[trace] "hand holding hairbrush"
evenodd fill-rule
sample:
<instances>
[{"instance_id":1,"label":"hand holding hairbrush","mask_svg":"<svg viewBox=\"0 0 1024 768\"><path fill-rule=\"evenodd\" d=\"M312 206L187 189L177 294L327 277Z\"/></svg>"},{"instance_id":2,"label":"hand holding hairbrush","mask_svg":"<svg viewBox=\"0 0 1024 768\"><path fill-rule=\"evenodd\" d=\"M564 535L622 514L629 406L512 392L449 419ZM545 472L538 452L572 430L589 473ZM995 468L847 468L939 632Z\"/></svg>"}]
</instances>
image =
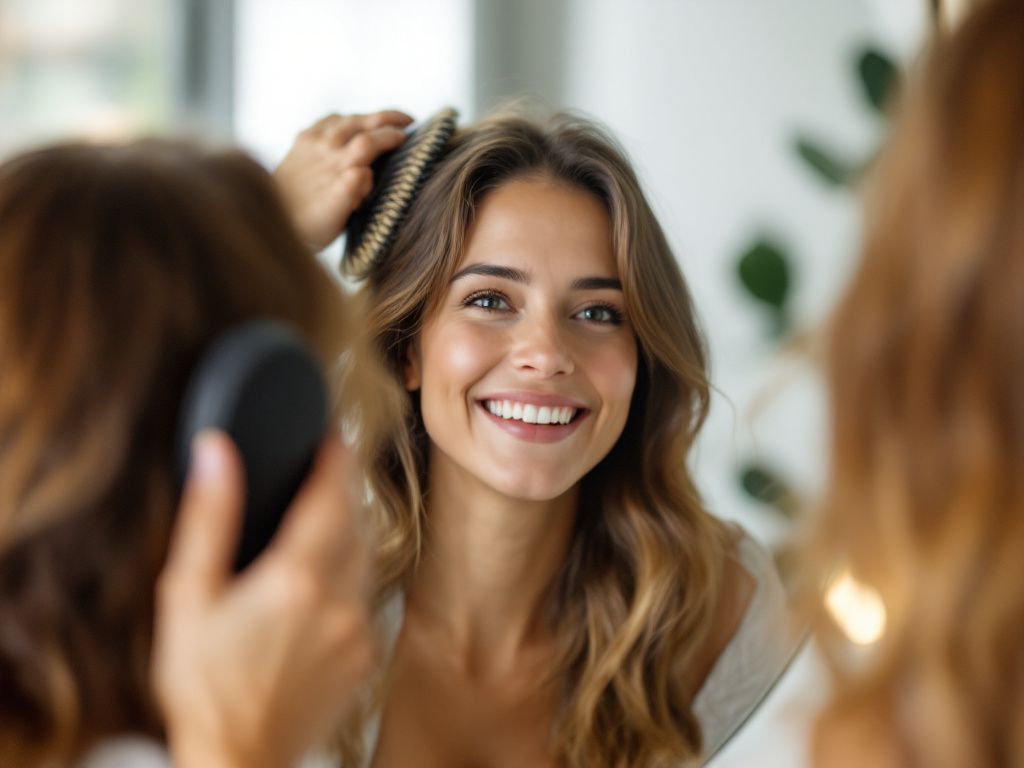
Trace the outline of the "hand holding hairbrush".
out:
<instances>
[{"instance_id":1,"label":"hand holding hairbrush","mask_svg":"<svg viewBox=\"0 0 1024 768\"><path fill-rule=\"evenodd\" d=\"M227 331L206 350L192 374L181 406L176 451L179 480L183 486L189 467L193 438L203 430L213 428L225 432L235 444L243 460L245 479L245 514L234 569L240 571L258 556L274 536L287 508L307 474L328 427L327 390L318 362L298 336L277 322L255 321Z\"/></svg>"},{"instance_id":2,"label":"hand holding hairbrush","mask_svg":"<svg viewBox=\"0 0 1024 768\"><path fill-rule=\"evenodd\" d=\"M413 119L400 111L384 111L366 115L328 115L299 134L288 153L274 172L283 199L304 242L315 250L322 250L340 234L351 214L369 194L374 184L370 166L381 154L395 150L406 139L404 130Z\"/></svg>"}]
</instances>

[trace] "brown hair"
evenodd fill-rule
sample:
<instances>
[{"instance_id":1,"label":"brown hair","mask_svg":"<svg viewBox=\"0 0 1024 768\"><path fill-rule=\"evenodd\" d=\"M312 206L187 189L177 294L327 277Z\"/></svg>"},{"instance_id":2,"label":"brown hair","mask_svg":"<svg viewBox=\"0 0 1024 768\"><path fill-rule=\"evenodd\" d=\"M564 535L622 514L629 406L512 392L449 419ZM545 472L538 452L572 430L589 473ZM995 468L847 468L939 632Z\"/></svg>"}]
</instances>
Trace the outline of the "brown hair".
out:
<instances>
[{"instance_id":1,"label":"brown hair","mask_svg":"<svg viewBox=\"0 0 1024 768\"><path fill-rule=\"evenodd\" d=\"M29 152L0 166L0 666L0 764L26 766L73 759L102 737L125 730L160 736L161 722L150 692L148 664L155 580L164 556L175 498L171 461L176 416L185 381L201 350L223 330L246 319L269 318L288 323L309 340L326 369L333 369L342 351L357 352L340 291L296 235L268 174L239 152L206 151L179 143L145 142L122 146L65 145ZM363 432L372 438L382 421L371 408L353 412L381 387L372 362L349 363L344 413L363 418Z\"/></svg>"},{"instance_id":2,"label":"brown hair","mask_svg":"<svg viewBox=\"0 0 1024 768\"><path fill-rule=\"evenodd\" d=\"M458 131L415 202L390 254L368 283L369 326L397 381L401 380L406 351L458 266L474 211L488 192L519 177L548 177L570 184L595 196L608 210L618 271L642 359L626 429L607 457L583 479L575 533L566 562L551 591L551 618L561 645L557 674L564 693L551 739L556 758L568 766L662 766L700 754L701 732L691 707L696 685L686 675L708 633L719 604L726 543L725 529L705 511L684 461L707 412L709 395L704 345L689 294L676 261L624 155L612 139L587 120L561 114L544 125L515 114L504 113ZM370 470L371 485L381 518L381 589L396 588L414 570L424 533L427 439L414 394L406 405L407 430L387 446Z\"/></svg>"},{"instance_id":3,"label":"brown hair","mask_svg":"<svg viewBox=\"0 0 1024 768\"><path fill-rule=\"evenodd\" d=\"M824 561L847 563L855 577L878 591L887 611L887 630L860 673L840 672L836 697L820 728L821 746L844 727L874 733L895 761L907 766L1024 766L1024 400L1024 5L1017 1L983 3L950 40L939 40L878 170L861 264L831 323L828 369L833 424L831 474L820 534ZM821 635L837 663L844 653L827 630Z\"/></svg>"}]
</instances>

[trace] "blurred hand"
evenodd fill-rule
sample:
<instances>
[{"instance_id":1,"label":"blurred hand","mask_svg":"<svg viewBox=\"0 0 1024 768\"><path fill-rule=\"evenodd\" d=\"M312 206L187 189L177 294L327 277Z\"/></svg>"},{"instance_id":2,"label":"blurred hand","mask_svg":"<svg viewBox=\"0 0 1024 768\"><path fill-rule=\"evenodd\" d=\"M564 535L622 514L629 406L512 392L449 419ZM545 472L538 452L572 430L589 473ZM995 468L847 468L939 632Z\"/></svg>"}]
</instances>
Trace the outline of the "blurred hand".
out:
<instances>
[{"instance_id":1,"label":"blurred hand","mask_svg":"<svg viewBox=\"0 0 1024 768\"><path fill-rule=\"evenodd\" d=\"M370 165L377 157L400 146L406 136L403 129L413 121L411 117L399 111L385 111L372 114L345 116L330 114L300 133L274 174L295 223L307 244L317 250L324 248L340 234L352 212L356 210L372 189L373 181Z\"/></svg>"},{"instance_id":2,"label":"blurred hand","mask_svg":"<svg viewBox=\"0 0 1024 768\"><path fill-rule=\"evenodd\" d=\"M164 712L174 764L180 768L285 768L328 735L355 700L373 661L373 641L368 609L368 556L358 536L357 506L350 494L350 460L338 436L329 437L322 445L313 468L271 544L249 567L236 576L231 569L240 530L244 493L243 466L234 444L223 433L206 431L195 439L191 469L167 561L158 584L152 670L156 695Z\"/></svg>"}]
</instances>

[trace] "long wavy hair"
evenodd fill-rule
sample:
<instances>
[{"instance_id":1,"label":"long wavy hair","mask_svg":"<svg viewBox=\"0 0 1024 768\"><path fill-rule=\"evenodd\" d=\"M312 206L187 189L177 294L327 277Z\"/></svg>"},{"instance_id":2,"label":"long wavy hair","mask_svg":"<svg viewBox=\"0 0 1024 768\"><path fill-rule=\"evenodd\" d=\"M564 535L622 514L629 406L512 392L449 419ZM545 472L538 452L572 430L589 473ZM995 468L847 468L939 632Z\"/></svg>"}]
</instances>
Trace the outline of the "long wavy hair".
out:
<instances>
[{"instance_id":1,"label":"long wavy hair","mask_svg":"<svg viewBox=\"0 0 1024 768\"><path fill-rule=\"evenodd\" d=\"M360 420L363 435L371 440L388 420L375 406L391 382L354 341L354 324L337 285L301 243L267 173L241 153L203 150L184 145L149 142L122 146L65 145L28 152L0 167L0 765L27 767L70 763L105 736L123 732L163 735L148 677L154 584L165 553L176 494L171 458L178 407L187 377L203 348L223 330L246 319L273 318L291 325L310 342L336 387L335 413ZM344 352L349 362L342 377L335 364Z\"/></svg>"},{"instance_id":2,"label":"long wavy hair","mask_svg":"<svg viewBox=\"0 0 1024 768\"><path fill-rule=\"evenodd\" d=\"M527 176L557 179L596 197L608 211L618 272L640 352L638 378L625 430L608 455L583 479L573 538L565 563L550 590L550 617L560 647L556 673L562 696L550 738L554 757L565 766L640 768L673 765L701 754L701 732L691 706L697 687L691 670L719 607L728 532L706 511L684 463L709 406L705 348L684 277L625 157L612 138L586 119L561 114L543 124L509 111L458 131L415 202L388 256L366 286L369 329L396 380L400 382L407 349L445 290L464 252L467 230L483 197L501 185ZM428 440L414 394L405 406L406 429L389 442L371 466L370 483L380 517L380 567L382 598L410 578L424 539Z\"/></svg>"},{"instance_id":3,"label":"long wavy hair","mask_svg":"<svg viewBox=\"0 0 1024 768\"><path fill-rule=\"evenodd\" d=\"M818 544L823 563L846 563L856 578L878 591L888 615L885 633L862 668L846 669L844 649L827 626L821 634L839 672L836 695L818 730L823 755L839 733L864 733L899 765L934 768L1024 766L1024 236L1024 4L1014 1L983 3L952 37L938 40L907 99L897 130L874 179L865 245L859 267L831 323L828 380L832 398L831 474Z\"/></svg>"}]
</instances>

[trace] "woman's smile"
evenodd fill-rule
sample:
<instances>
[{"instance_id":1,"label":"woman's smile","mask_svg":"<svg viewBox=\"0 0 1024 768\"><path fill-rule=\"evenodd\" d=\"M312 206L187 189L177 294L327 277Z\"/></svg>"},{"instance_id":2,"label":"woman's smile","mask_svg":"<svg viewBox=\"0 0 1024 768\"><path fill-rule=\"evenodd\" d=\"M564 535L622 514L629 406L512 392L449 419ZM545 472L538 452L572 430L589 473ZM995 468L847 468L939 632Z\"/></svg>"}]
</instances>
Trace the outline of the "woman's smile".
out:
<instances>
[{"instance_id":1,"label":"woman's smile","mask_svg":"<svg viewBox=\"0 0 1024 768\"><path fill-rule=\"evenodd\" d=\"M561 441L573 434L590 412L576 401L556 396L534 393L506 393L492 396L478 401L478 405L496 426L515 438L529 442L552 443Z\"/></svg>"}]
</instances>

